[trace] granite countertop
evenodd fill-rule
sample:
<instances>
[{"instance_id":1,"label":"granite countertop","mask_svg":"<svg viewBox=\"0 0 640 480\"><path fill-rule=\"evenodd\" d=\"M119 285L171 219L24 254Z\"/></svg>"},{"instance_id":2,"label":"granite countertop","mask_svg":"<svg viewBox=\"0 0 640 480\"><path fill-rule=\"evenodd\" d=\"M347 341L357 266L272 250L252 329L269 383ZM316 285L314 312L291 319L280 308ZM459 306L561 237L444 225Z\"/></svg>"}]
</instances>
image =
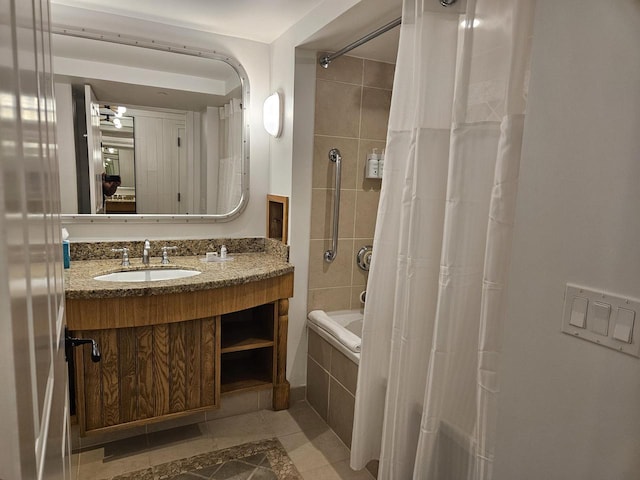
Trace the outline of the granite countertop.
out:
<instances>
[{"instance_id":1,"label":"granite countertop","mask_svg":"<svg viewBox=\"0 0 640 480\"><path fill-rule=\"evenodd\" d=\"M149 265L143 265L140 258L131 258L131 267L121 267L119 259L108 259L72 261L69 269L65 270L64 276L65 284L65 295L67 299L81 299L141 296L188 292L237 285L270 278L293 272L295 268L281 257L263 252L254 253L232 253L233 260L224 262L203 262L203 255L193 256L173 256L169 265L160 265L160 257L151 257ZM156 269L177 269L197 270L203 272L193 277L149 282L112 282L93 280L95 276L122 271Z\"/></svg>"}]
</instances>

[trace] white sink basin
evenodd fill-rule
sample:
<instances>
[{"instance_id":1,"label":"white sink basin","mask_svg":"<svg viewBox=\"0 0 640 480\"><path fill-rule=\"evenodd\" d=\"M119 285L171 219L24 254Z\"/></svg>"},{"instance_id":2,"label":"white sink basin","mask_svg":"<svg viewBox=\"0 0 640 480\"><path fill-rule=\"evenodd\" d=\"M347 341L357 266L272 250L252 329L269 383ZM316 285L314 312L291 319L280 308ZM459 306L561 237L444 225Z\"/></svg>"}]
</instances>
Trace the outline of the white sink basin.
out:
<instances>
[{"instance_id":1,"label":"white sink basin","mask_svg":"<svg viewBox=\"0 0 640 480\"><path fill-rule=\"evenodd\" d=\"M148 270L144 270L117 272L94 277L95 280L113 282L148 282L186 278L198 275L202 272L201 271L178 269L152 269Z\"/></svg>"}]
</instances>

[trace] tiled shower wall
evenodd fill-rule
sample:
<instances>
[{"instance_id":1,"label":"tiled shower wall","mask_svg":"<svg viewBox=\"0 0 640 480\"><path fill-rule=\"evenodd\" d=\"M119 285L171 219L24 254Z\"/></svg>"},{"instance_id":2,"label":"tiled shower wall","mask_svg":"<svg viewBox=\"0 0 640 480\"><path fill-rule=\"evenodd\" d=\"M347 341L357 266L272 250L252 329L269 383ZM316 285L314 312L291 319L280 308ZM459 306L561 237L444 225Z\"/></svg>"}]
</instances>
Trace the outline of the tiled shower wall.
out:
<instances>
[{"instance_id":1,"label":"tiled shower wall","mask_svg":"<svg viewBox=\"0 0 640 480\"><path fill-rule=\"evenodd\" d=\"M380 179L365 179L366 156L376 147L380 153L385 145L391 95L395 65L346 56L342 56L332 62L327 70L317 65L316 82L315 122L309 274L308 310L323 309L327 311L360 308L359 294L366 286L367 274L357 267L356 254L362 245L372 245L381 183ZM335 165L328 160L328 151L335 147L342 153L342 172L338 246L338 255L332 264L324 262L324 252L331 247Z\"/></svg>"}]
</instances>

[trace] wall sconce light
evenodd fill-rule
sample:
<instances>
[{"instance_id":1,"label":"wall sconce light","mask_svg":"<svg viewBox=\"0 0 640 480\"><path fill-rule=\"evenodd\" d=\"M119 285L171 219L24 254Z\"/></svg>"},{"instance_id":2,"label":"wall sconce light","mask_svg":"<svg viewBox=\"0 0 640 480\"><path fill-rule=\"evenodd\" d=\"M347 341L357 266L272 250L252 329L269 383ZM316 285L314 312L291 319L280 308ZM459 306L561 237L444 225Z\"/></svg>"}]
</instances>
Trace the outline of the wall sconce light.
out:
<instances>
[{"instance_id":1,"label":"wall sconce light","mask_svg":"<svg viewBox=\"0 0 640 480\"><path fill-rule=\"evenodd\" d=\"M275 92L264 101L263 110L263 121L265 130L271 135L276 138L280 136L282 129L282 120L283 114L282 101L282 97L279 92Z\"/></svg>"}]
</instances>

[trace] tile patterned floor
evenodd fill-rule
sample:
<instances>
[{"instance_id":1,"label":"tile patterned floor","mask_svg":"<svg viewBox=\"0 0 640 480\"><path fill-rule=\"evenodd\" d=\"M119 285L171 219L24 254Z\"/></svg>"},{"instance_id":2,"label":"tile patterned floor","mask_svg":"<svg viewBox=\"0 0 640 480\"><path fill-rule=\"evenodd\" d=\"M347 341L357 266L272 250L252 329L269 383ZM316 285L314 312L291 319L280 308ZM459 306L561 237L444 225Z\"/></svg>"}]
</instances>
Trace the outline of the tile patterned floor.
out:
<instances>
[{"instance_id":1,"label":"tile patterned floor","mask_svg":"<svg viewBox=\"0 0 640 480\"><path fill-rule=\"evenodd\" d=\"M367 470L354 471L349 468L349 450L305 401L294 403L288 410L278 411L264 410L149 434L118 441L103 446L86 449L71 456L76 480L107 479L182 459L252 442L274 438L279 440L292 462L305 480L370 480L374 478ZM227 478L250 478L238 471L238 477L229 472ZM179 480L194 480L199 477L190 476ZM219 478L225 478L226 470L219 473ZM253 475L250 480L267 478ZM242 469L239 465L226 467Z\"/></svg>"},{"instance_id":2,"label":"tile patterned floor","mask_svg":"<svg viewBox=\"0 0 640 480\"><path fill-rule=\"evenodd\" d=\"M133 472L115 476L110 480L250 480L303 480L279 441L275 438L240 445L154 466Z\"/></svg>"}]
</instances>

